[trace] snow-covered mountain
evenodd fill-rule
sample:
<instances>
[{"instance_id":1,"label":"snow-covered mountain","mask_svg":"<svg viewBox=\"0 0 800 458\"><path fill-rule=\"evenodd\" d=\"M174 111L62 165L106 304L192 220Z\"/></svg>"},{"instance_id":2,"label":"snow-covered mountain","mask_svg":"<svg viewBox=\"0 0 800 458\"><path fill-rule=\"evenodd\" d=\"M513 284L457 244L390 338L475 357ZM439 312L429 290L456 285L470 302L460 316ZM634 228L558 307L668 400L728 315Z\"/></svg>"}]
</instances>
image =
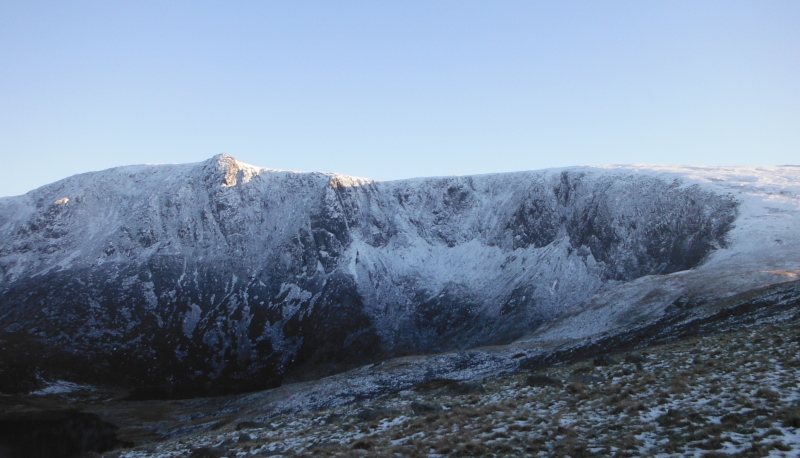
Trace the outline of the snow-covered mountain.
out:
<instances>
[{"instance_id":1,"label":"snow-covered mountain","mask_svg":"<svg viewBox=\"0 0 800 458\"><path fill-rule=\"evenodd\" d=\"M380 182L334 174L288 172L249 166L223 154L198 164L131 166L74 176L19 196L0 199L0 338L26 344L38 369L89 381L121 382L136 385L212 386L227 390L262 388L285 381L315 377L396 355L445 351L524 340L544 343L587 338L659 318L669 307L735 294L760 285L782 282L800 273L800 167L725 168L699 167L580 167L529 172Z\"/></svg>"}]
</instances>

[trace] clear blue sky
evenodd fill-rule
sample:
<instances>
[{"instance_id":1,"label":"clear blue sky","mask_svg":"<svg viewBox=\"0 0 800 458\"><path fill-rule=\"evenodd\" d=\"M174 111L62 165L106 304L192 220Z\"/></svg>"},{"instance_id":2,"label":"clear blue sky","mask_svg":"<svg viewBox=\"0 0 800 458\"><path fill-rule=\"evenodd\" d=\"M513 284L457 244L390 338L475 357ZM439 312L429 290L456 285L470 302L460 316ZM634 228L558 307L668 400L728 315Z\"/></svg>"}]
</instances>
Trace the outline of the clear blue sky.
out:
<instances>
[{"instance_id":1,"label":"clear blue sky","mask_svg":"<svg viewBox=\"0 0 800 458\"><path fill-rule=\"evenodd\" d=\"M800 3L796 1L464 1L234 1L3 1L0 11L0 196L17 194L76 173L126 164L196 162L223 152L255 165L292 170L332 171L378 179L512 171L581 164L664 163L727 165L800 163Z\"/></svg>"}]
</instances>

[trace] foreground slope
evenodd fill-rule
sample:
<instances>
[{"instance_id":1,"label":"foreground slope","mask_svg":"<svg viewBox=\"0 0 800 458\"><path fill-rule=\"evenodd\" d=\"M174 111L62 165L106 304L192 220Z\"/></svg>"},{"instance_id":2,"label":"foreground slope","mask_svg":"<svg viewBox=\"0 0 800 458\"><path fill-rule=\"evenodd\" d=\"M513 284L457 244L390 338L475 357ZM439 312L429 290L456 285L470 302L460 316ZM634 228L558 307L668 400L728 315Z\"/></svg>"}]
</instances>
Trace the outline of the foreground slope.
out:
<instances>
[{"instance_id":1,"label":"foreground slope","mask_svg":"<svg viewBox=\"0 0 800 458\"><path fill-rule=\"evenodd\" d=\"M542 456L796 456L800 445L800 360L797 355L800 325L800 281L759 288L706 304L676 309L644 339L629 339L631 333L620 333L597 348L591 341L577 346L569 342L551 349L527 342L435 355L398 358L310 382L290 384L258 393L177 401L122 401L118 392L58 383L27 396L0 398L0 422L37 416L48 419L68 406L96 419L94 428L72 423L70 435L61 435L60 447L105 452L107 457L312 456L505 456L509 455ZM17 451L9 456L31 456L43 448L41 437L54 429L51 421L28 425L24 435L0 434L0 445Z\"/></svg>"},{"instance_id":2,"label":"foreground slope","mask_svg":"<svg viewBox=\"0 0 800 458\"><path fill-rule=\"evenodd\" d=\"M123 451L123 457L248 456L480 456L603 456L626 457L650 456L731 457L796 456L800 451L800 366L797 321L757 326L733 333L712 335L557 367L541 373L521 373L470 383L439 379L387 396L296 416L282 415L263 421L239 420L212 431Z\"/></svg>"},{"instance_id":3,"label":"foreground slope","mask_svg":"<svg viewBox=\"0 0 800 458\"><path fill-rule=\"evenodd\" d=\"M4 371L86 381L158 386L169 395L191 394L261 388L292 380L312 378L392 356L470 348L524 339L541 343L580 340L659 319L672 305L713 299L793 278L800 267L798 223L800 168L742 168L582 167L534 172L379 182L333 174L284 172L245 165L226 155L196 164L125 167L71 177L21 196L0 199L0 329L7 355Z\"/></svg>"}]
</instances>

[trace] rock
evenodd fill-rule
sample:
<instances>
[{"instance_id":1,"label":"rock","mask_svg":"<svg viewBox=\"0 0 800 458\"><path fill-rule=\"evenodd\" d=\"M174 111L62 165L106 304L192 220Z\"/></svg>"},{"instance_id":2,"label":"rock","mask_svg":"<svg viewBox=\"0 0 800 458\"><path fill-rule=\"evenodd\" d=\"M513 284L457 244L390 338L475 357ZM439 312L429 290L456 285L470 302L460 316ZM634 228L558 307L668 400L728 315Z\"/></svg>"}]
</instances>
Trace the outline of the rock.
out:
<instances>
[{"instance_id":1,"label":"rock","mask_svg":"<svg viewBox=\"0 0 800 458\"><path fill-rule=\"evenodd\" d=\"M747 416L739 413L730 413L723 416L720 419L721 424L728 426L736 426L740 425L745 424L748 420Z\"/></svg>"},{"instance_id":2,"label":"rock","mask_svg":"<svg viewBox=\"0 0 800 458\"><path fill-rule=\"evenodd\" d=\"M239 443L248 442L254 440L254 439L250 434L246 433L242 433L239 437L237 442Z\"/></svg>"},{"instance_id":3,"label":"rock","mask_svg":"<svg viewBox=\"0 0 800 458\"><path fill-rule=\"evenodd\" d=\"M449 394L459 396L480 393L485 393L486 390L482 384L477 382L460 382L449 386L444 390Z\"/></svg>"},{"instance_id":4,"label":"rock","mask_svg":"<svg viewBox=\"0 0 800 458\"><path fill-rule=\"evenodd\" d=\"M367 439L360 439L353 444L352 448L356 449L367 450L371 448L372 447L372 443Z\"/></svg>"},{"instance_id":5,"label":"rock","mask_svg":"<svg viewBox=\"0 0 800 458\"><path fill-rule=\"evenodd\" d=\"M579 382L583 384L589 384L599 382L603 380L601 377L593 375L585 374L571 374L567 379L568 382Z\"/></svg>"},{"instance_id":6,"label":"rock","mask_svg":"<svg viewBox=\"0 0 800 458\"><path fill-rule=\"evenodd\" d=\"M208 448L210 447L201 447L203 448L198 448L192 451L190 458L224 458L227 453L218 447Z\"/></svg>"},{"instance_id":7,"label":"rock","mask_svg":"<svg viewBox=\"0 0 800 458\"><path fill-rule=\"evenodd\" d=\"M235 429L239 431L246 429L262 429L270 427L268 424L263 422L249 421L243 421L238 423L237 422Z\"/></svg>"},{"instance_id":8,"label":"rock","mask_svg":"<svg viewBox=\"0 0 800 458\"><path fill-rule=\"evenodd\" d=\"M419 392L428 392L435 391L448 388L459 383L457 380L451 379L437 378L427 380L416 385L413 389Z\"/></svg>"},{"instance_id":9,"label":"rock","mask_svg":"<svg viewBox=\"0 0 800 458\"><path fill-rule=\"evenodd\" d=\"M794 415L784 421L784 426L788 428L790 427L793 428L800 428L800 415Z\"/></svg>"},{"instance_id":10,"label":"rock","mask_svg":"<svg viewBox=\"0 0 800 458\"><path fill-rule=\"evenodd\" d=\"M442 411L443 409L442 407L430 404L416 402L412 402L411 405L412 410L416 415L425 414L429 413Z\"/></svg>"},{"instance_id":11,"label":"rock","mask_svg":"<svg viewBox=\"0 0 800 458\"><path fill-rule=\"evenodd\" d=\"M368 422L388 417L400 415L399 411L393 409L381 408L377 408L375 409L365 409L354 415L359 419L363 421Z\"/></svg>"},{"instance_id":12,"label":"rock","mask_svg":"<svg viewBox=\"0 0 800 458\"><path fill-rule=\"evenodd\" d=\"M617 360L608 355L600 355L602 356L594 357L593 364L598 367L603 366L612 366L617 364Z\"/></svg>"},{"instance_id":13,"label":"rock","mask_svg":"<svg viewBox=\"0 0 800 458\"><path fill-rule=\"evenodd\" d=\"M656 418L656 422L663 427L673 427L682 423L684 423L686 416L686 412L680 409L669 409L666 413Z\"/></svg>"},{"instance_id":14,"label":"rock","mask_svg":"<svg viewBox=\"0 0 800 458\"><path fill-rule=\"evenodd\" d=\"M625 360L625 362L630 363L637 363L639 364L647 362L647 358L642 355L633 353L626 355Z\"/></svg>"},{"instance_id":15,"label":"rock","mask_svg":"<svg viewBox=\"0 0 800 458\"><path fill-rule=\"evenodd\" d=\"M681 296L668 306L668 309L672 311L679 311L698 307L708 302L708 299L704 297L695 297Z\"/></svg>"},{"instance_id":16,"label":"rock","mask_svg":"<svg viewBox=\"0 0 800 458\"><path fill-rule=\"evenodd\" d=\"M526 377L526 385L532 387L547 387L545 386L557 387L559 388L563 386L562 382L554 378L548 376L537 374Z\"/></svg>"}]
</instances>

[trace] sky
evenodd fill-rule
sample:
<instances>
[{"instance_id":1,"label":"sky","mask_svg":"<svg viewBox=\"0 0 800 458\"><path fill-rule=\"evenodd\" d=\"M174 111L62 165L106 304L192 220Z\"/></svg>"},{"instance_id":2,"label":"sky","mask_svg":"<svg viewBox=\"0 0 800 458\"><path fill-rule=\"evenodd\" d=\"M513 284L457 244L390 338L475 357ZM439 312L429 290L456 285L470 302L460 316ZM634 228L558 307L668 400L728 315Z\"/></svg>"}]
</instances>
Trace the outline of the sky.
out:
<instances>
[{"instance_id":1,"label":"sky","mask_svg":"<svg viewBox=\"0 0 800 458\"><path fill-rule=\"evenodd\" d=\"M0 12L0 196L17 195L77 173L131 164L199 162L224 152L246 163L277 169L336 172L382 180L429 176L476 174L594 164L799 165L800 161L800 1L787 1L409 1L59 1L2 0Z\"/></svg>"}]
</instances>

